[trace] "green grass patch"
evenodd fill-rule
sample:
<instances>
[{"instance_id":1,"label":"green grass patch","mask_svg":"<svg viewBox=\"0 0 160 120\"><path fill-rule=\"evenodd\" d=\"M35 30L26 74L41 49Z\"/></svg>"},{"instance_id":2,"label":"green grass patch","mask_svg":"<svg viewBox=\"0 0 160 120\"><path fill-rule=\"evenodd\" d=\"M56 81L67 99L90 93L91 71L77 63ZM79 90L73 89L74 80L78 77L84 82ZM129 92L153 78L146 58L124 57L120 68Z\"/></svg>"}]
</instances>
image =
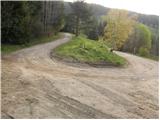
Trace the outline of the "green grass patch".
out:
<instances>
[{"instance_id":1,"label":"green grass patch","mask_svg":"<svg viewBox=\"0 0 160 120\"><path fill-rule=\"evenodd\" d=\"M58 47L55 49L53 50L55 51L54 53L60 57L66 58L68 59L70 58L80 62L91 63L108 63L114 65L124 65L126 62L127 61L123 58L114 53L110 52L109 51L107 46L97 41L91 40L81 36L77 37L73 37L71 41Z\"/></svg>"},{"instance_id":2,"label":"green grass patch","mask_svg":"<svg viewBox=\"0 0 160 120\"><path fill-rule=\"evenodd\" d=\"M29 47L35 45L39 44L53 41L63 36L62 35L61 33L57 35L52 35L48 37L47 35L44 35L37 38L31 39L29 43L24 44L20 45L8 44L1 44L1 50L2 54L7 54L21 49Z\"/></svg>"},{"instance_id":3,"label":"green grass patch","mask_svg":"<svg viewBox=\"0 0 160 120\"><path fill-rule=\"evenodd\" d=\"M159 61L159 56L152 55L150 54L146 56L143 56L139 54L136 55L142 57L146 58L157 61Z\"/></svg>"},{"instance_id":4,"label":"green grass patch","mask_svg":"<svg viewBox=\"0 0 160 120\"><path fill-rule=\"evenodd\" d=\"M147 58L154 60L159 61L159 56L151 55L150 54Z\"/></svg>"}]
</instances>

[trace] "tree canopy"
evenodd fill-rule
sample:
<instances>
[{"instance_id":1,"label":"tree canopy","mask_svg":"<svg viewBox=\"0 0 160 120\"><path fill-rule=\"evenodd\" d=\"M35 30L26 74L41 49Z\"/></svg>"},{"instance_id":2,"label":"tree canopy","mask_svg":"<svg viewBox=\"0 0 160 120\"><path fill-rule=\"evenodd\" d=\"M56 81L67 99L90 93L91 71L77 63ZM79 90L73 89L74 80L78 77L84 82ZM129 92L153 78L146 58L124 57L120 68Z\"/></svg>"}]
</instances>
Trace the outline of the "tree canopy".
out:
<instances>
[{"instance_id":1,"label":"tree canopy","mask_svg":"<svg viewBox=\"0 0 160 120\"><path fill-rule=\"evenodd\" d=\"M123 49L126 51L128 51L136 54L139 53L149 54L152 44L152 39L151 39L152 34L149 28L149 27L146 26L146 25L139 23L137 23L135 27L134 32L126 42L124 45Z\"/></svg>"},{"instance_id":2,"label":"tree canopy","mask_svg":"<svg viewBox=\"0 0 160 120\"><path fill-rule=\"evenodd\" d=\"M85 0L79 0L81 1L76 1L72 3L71 4L73 18L76 20L74 20L75 22L75 32L76 36L78 36L80 31L80 28L82 25L84 23L88 20L91 15L91 13L88 6L84 1Z\"/></svg>"},{"instance_id":3,"label":"tree canopy","mask_svg":"<svg viewBox=\"0 0 160 120\"><path fill-rule=\"evenodd\" d=\"M2 17L1 21L2 37L2 43L22 44L28 43L30 39L34 37L37 37L43 34L43 33L47 33L53 31L56 33L60 31L63 27L64 23L63 12L63 2L59 1L12 1L2 1L1 3Z\"/></svg>"},{"instance_id":4,"label":"tree canopy","mask_svg":"<svg viewBox=\"0 0 160 120\"><path fill-rule=\"evenodd\" d=\"M106 18L107 24L104 30L104 35L103 39L107 44L115 49L119 49L123 46L124 42L128 39L129 35L132 33L134 26L135 22L135 18L131 17L133 16L128 16L128 12L124 10L120 10L115 9L111 10L110 10Z\"/></svg>"}]
</instances>

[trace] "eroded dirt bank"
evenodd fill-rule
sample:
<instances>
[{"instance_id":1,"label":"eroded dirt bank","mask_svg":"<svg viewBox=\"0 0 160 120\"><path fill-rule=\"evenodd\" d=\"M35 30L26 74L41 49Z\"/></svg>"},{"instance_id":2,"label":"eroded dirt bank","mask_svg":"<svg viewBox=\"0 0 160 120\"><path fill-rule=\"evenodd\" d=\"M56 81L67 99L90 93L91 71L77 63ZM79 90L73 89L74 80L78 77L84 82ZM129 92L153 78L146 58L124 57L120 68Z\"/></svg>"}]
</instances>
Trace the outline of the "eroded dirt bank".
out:
<instances>
[{"instance_id":1,"label":"eroded dirt bank","mask_svg":"<svg viewBox=\"0 0 160 120\"><path fill-rule=\"evenodd\" d=\"M98 68L86 66L84 67L77 67L66 65L59 61L50 58L50 54L51 50L59 45L68 41L72 37L66 33L64 38L59 40L25 49L16 52L7 56L2 56L2 118L158 118L158 62L119 52L116 53L126 58L130 63L127 68Z\"/></svg>"}]
</instances>

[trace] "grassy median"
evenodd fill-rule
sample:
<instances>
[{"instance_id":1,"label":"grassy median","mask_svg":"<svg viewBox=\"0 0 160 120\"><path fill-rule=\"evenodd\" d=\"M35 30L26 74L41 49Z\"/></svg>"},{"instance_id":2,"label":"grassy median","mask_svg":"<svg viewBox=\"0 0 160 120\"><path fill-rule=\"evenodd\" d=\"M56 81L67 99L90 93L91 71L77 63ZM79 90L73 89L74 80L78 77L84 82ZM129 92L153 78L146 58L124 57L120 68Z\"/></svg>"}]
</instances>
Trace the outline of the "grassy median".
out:
<instances>
[{"instance_id":1,"label":"grassy median","mask_svg":"<svg viewBox=\"0 0 160 120\"><path fill-rule=\"evenodd\" d=\"M84 63L99 64L103 63L104 65L105 63L107 64L120 66L125 65L126 61L123 57L119 56L116 54L109 51L107 46L97 41L91 40L81 36L77 37L73 37L71 41L58 47L55 49L54 50L54 54L59 57L74 60Z\"/></svg>"}]
</instances>

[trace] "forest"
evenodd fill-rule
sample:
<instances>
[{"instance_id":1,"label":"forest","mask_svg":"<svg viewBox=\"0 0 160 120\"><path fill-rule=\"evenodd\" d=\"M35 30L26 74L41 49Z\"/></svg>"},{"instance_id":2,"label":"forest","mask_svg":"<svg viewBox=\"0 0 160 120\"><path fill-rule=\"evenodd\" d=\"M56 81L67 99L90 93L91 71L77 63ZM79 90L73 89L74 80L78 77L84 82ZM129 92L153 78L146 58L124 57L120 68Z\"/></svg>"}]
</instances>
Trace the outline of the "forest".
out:
<instances>
[{"instance_id":1,"label":"forest","mask_svg":"<svg viewBox=\"0 0 160 120\"><path fill-rule=\"evenodd\" d=\"M21 1L17 2L1 1L2 16L1 27L2 36L1 40L2 44L2 52L3 50L3 45L9 44L18 45L24 45L32 41L36 38L43 36L49 36L53 34L56 36L59 32L67 32L75 34L77 36L83 34L87 36L87 38L98 41L105 41L105 44L121 51L129 52L134 54L138 54L144 56L150 56L148 55L159 56L159 17L154 15L146 15L128 11L107 8L100 5L94 4L89 4L82 1L75 1L74 3L59 1L39 1L41 2L33 1ZM128 25L122 24L128 21ZM117 14L121 17L116 18Z\"/></svg>"}]
</instances>

